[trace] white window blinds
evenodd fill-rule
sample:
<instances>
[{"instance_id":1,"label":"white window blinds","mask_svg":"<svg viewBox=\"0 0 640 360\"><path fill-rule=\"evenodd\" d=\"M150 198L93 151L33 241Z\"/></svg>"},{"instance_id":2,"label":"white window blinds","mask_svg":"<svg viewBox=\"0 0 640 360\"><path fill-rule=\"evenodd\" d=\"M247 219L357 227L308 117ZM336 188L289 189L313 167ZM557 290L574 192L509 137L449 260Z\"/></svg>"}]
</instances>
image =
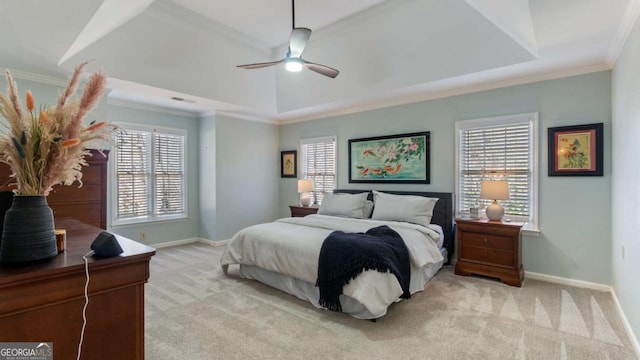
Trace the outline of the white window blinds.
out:
<instances>
[{"instance_id":1,"label":"white window blinds","mask_svg":"<svg viewBox=\"0 0 640 360\"><path fill-rule=\"evenodd\" d=\"M331 192L335 189L336 181L336 136L326 137L301 140L301 166L302 178L308 179L312 179L314 183L313 201L317 204L321 203L324 192Z\"/></svg>"},{"instance_id":2,"label":"white window blinds","mask_svg":"<svg viewBox=\"0 0 640 360\"><path fill-rule=\"evenodd\" d=\"M145 131L128 130L120 133L117 137L117 144L115 160L116 165L117 202L116 217L122 219L140 217L145 217L149 215L150 211L148 191L150 182L149 177L151 170L151 165L149 157L151 141L150 133Z\"/></svg>"},{"instance_id":3,"label":"white window blinds","mask_svg":"<svg viewBox=\"0 0 640 360\"><path fill-rule=\"evenodd\" d=\"M155 194L156 203L155 206L156 214L160 215L181 214L184 212L184 150L184 136L168 134L164 134L156 132L154 135L154 142Z\"/></svg>"},{"instance_id":4,"label":"white window blinds","mask_svg":"<svg viewBox=\"0 0 640 360\"><path fill-rule=\"evenodd\" d=\"M186 216L185 173L185 140L186 134L183 130L175 129L164 129L126 124L121 126L124 130L117 135L115 154L115 175L116 181L114 215L114 224L138 222L153 221Z\"/></svg>"},{"instance_id":5,"label":"white window blinds","mask_svg":"<svg viewBox=\"0 0 640 360\"><path fill-rule=\"evenodd\" d=\"M535 165L535 131L537 120L537 114L525 114L497 118L463 121L456 123L457 132L458 162L457 182L458 214L468 214L470 207L480 205L488 205L491 200L479 198L481 181L493 179L498 180L505 180L509 181L510 200L501 200L500 204L505 208L505 215L513 219L535 223L535 192L537 176Z\"/></svg>"}]
</instances>

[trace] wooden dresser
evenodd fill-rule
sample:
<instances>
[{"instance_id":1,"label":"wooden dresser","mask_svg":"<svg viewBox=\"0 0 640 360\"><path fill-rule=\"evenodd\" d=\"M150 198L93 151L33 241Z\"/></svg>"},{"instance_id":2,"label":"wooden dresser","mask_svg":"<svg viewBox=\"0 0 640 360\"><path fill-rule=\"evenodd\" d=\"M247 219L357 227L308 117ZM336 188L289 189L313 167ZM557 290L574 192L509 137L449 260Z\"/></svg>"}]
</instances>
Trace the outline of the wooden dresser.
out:
<instances>
[{"instance_id":1,"label":"wooden dresser","mask_svg":"<svg viewBox=\"0 0 640 360\"><path fill-rule=\"evenodd\" d=\"M74 218L83 222L103 229L107 229L107 216L106 212L107 196L107 173L108 151L104 151L105 157L97 151L92 150L92 155L85 158L89 165L83 168L82 187L78 187L78 183L68 186L58 185L53 187L52 191L46 199L53 212L56 223L56 227L60 227L57 223L57 219L68 218ZM9 184L14 181L9 177L11 173L9 166L4 163L0 163L0 185L4 184ZM3 185L0 190L13 190L15 187Z\"/></svg>"},{"instance_id":2,"label":"wooden dresser","mask_svg":"<svg viewBox=\"0 0 640 360\"><path fill-rule=\"evenodd\" d=\"M319 208L318 206L308 206L294 205L290 205L291 215L291 217L303 217L310 214L316 214Z\"/></svg>"},{"instance_id":3,"label":"wooden dresser","mask_svg":"<svg viewBox=\"0 0 640 360\"><path fill-rule=\"evenodd\" d=\"M471 219L457 218L456 222L457 252L457 260L455 268L455 274L460 275L478 274L498 278L504 283L520 287L525 276L521 260L521 229L524 224L519 222L490 221L486 219Z\"/></svg>"},{"instance_id":4,"label":"wooden dresser","mask_svg":"<svg viewBox=\"0 0 640 360\"><path fill-rule=\"evenodd\" d=\"M82 310L84 303L85 268L82 256L90 250L90 244L101 230L70 219L58 219L58 225L67 229L67 250L48 261L27 265L0 266L0 342L53 342L53 359L75 359L83 321ZM86 326L81 359L87 360L94 359L144 360L144 284L149 277L149 260L155 253L155 249L117 235L124 253L119 256L105 259L88 258L90 279Z\"/></svg>"}]
</instances>

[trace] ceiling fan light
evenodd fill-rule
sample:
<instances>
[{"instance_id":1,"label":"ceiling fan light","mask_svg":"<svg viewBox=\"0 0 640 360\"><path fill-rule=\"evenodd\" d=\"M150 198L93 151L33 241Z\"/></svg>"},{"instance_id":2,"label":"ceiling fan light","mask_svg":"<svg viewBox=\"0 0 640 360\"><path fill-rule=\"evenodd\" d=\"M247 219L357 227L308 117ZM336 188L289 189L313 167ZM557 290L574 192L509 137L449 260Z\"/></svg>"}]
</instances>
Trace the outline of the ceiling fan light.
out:
<instances>
[{"instance_id":1,"label":"ceiling fan light","mask_svg":"<svg viewBox=\"0 0 640 360\"><path fill-rule=\"evenodd\" d=\"M285 65L286 70L292 72L297 72L301 71L303 67L302 63L299 59L295 59L291 58L286 60Z\"/></svg>"}]
</instances>

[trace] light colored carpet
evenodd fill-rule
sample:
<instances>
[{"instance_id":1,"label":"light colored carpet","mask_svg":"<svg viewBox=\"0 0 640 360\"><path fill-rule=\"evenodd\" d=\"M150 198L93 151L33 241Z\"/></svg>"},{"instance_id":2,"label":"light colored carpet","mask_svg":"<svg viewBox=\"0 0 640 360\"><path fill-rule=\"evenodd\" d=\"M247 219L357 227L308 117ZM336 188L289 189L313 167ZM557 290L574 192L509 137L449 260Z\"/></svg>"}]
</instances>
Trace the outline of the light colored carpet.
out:
<instances>
[{"instance_id":1,"label":"light colored carpet","mask_svg":"<svg viewBox=\"0 0 640 360\"><path fill-rule=\"evenodd\" d=\"M443 268L421 293L416 294L409 300L392 305L387 315L376 322L355 319L346 315L317 309L308 303L254 281L238 278L236 267L229 277L222 274L218 263L223 249L201 244L193 244L158 250L151 262L151 276L146 288L146 358L155 360L174 359L463 359L574 359L578 360L601 359L616 360L636 358L609 293L570 287L527 279L522 288L511 287L491 279L455 276L451 268Z\"/></svg>"}]
</instances>

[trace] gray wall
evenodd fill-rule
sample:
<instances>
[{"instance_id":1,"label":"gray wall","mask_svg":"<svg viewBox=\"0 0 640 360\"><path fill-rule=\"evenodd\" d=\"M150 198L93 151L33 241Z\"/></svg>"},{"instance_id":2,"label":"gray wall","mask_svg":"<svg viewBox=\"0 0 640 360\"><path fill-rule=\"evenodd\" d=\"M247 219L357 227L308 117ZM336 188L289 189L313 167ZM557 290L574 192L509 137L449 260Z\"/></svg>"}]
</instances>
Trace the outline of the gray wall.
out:
<instances>
[{"instance_id":1,"label":"gray wall","mask_svg":"<svg viewBox=\"0 0 640 360\"><path fill-rule=\"evenodd\" d=\"M612 143L613 174L612 189L612 259L613 285L620 303L635 334L640 336L640 282L637 277L640 272L640 245L638 228L640 224L640 165L638 165L638 153L640 153L640 86L640 22L637 22L623 50L614 67L612 79L613 106Z\"/></svg>"},{"instance_id":2,"label":"gray wall","mask_svg":"<svg viewBox=\"0 0 640 360\"><path fill-rule=\"evenodd\" d=\"M338 188L366 189L371 186L348 183L348 139L353 138L431 130L431 185L374 185L378 189L397 189L454 192L455 143L454 122L460 120L533 112L539 112L539 230L539 236L527 235L523 237L523 263L526 271L606 284L611 283L611 222L610 217L611 167L610 137L611 127L611 73L607 71L597 73L434 100L281 126L280 133L280 150L297 149L301 138L338 135ZM547 127L595 123L604 122L604 177L574 177L552 178L547 176ZM298 203L295 179L281 179L280 184L280 216L289 216L287 205Z\"/></svg>"},{"instance_id":3,"label":"gray wall","mask_svg":"<svg viewBox=\"0 0 640 360\"><path fill-rule=\"evenodd\" d=\"M199 144L200 148L200 168L200 197L199 202L200 220L199 229L200 237L207 240L213 240L217 239L216 232L217 218L216 195L216 120L214 115L200 118Z\"/></svg>"},{"instance_id":4,"label":"gray wall","mask_svg":"<svg viewBox=\"0 0 640 360\"><path fill-rule=\"evenodd\" d=\"M279 173L278 126L259 122L243 120L224 116L216 116L215 123L215 149L216 226L216 237L210 240L222 240L230 238L240 229L247 226L274 220L278 215L277 205L279 201L278 185ZM209 180L209 174L203 173L201 178ZM202 222L211 220L203 217Z\"/></svg>"},{"instance_id":5,"label":"gray wall","mask_svg":"<svg viewBox=\"0 0 640 360\"><path fill-rule=\"evenodd\" d=\"M159 126L182 129L186 130L187 134L186 145L187 145L186 154L187 162L186 167L187 185L186 189L187 193L188 218L184 219L149 223L118 226L110 226L109 230L134 240L149 244L159 243L178 240L190 239L199 237L199 165L199 125L198 118L160 111L146 110L121 106L109 105L108 122L121 122ZM109 188L108 223L112 223L112 199L115 189ZM146 233L146 240L142 240L140 233ZM114 184L111 171L110 170L110 184ZM110 162L110 166L114 165Z\"/></svg>"}]
</instances>

